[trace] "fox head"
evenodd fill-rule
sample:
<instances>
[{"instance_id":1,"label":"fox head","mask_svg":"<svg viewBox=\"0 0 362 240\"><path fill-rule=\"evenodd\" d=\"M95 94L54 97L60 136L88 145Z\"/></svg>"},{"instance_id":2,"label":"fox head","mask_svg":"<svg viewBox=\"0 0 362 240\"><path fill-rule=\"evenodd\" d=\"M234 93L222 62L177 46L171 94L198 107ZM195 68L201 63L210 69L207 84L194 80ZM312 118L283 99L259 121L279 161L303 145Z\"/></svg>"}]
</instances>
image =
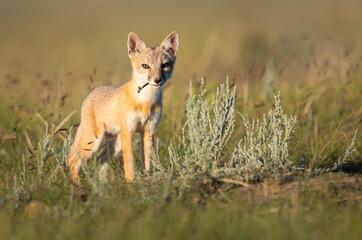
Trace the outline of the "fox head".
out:
<instances>
[{"instance_id":1,"label":"fox head","mask_svg":"<svg viewBox=\"0 0 362 240\"><path fill-rule=\"evenodd\" d=\"M135 33L131 32L128 36L128 54L131 61L133 70L133 74L132 78L137 81L137 85L140 87L147 85L150 85L154 88L158 88L162 87L171 76L176 59L179 44L178 35L176 32L173 32L168 35L159 46L155 47L147 47L145 44Z\"/></svg>"}]
</instances>

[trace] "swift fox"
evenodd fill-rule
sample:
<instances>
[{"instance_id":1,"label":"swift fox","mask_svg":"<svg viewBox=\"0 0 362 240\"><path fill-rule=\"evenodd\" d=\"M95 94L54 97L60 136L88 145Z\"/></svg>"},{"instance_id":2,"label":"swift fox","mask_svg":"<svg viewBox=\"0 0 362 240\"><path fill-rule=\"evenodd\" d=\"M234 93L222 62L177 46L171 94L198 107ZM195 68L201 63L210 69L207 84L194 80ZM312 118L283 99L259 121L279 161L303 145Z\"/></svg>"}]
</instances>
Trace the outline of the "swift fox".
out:
<instances>
[{"instance_id":1,"label":"swift fox","mask_svg":"<svg viewBox=\"0 0 362 240\"><path fill-rule=\"evenodd\" d=\"M130 181L134 180L135 174L135 163L133 155L132 142L132 138L135 132L140 132L141 138L141 168L150 171L151 165L151 150L153 143L154 133L162 115L162 87L171 76L176 59L179 45L178 34L175 32L170 33L163 41L160 46L154 48L150 47L146 47L145 43L134 33L130 32L128 36L128 55L131 61L133 71L131 80L121 86L102 86L95 89L87 96L82 105L81 116L81 121L72 146L67 159L73 183L79 183L79 173L82 162L88 159L97 149L101 147L102 151L99 156L102 164L102 169L105 169L111 159L122 151L123 156L125 176L126 180Z\"/></svg>"}]
</instances>

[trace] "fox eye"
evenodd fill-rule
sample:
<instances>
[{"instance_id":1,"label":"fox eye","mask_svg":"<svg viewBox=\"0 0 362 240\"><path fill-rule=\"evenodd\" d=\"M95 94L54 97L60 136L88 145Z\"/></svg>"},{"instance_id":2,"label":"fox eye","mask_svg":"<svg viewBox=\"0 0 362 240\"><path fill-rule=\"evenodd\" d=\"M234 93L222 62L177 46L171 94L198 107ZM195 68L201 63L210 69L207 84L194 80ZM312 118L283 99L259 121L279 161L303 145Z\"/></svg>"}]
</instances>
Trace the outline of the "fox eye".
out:
<instances>
[{"instance_id":1,"label":"fox eye","mask_svg":"<svg viewBox=\"0 0 362 240\"><path fill-rule=\"evenodd\" d=\"M164 63L160 66L163 68L165 68L169 66L169 65L168 61L167 63Z\"/></svg>"},{"instance_id":2,"label":"fox eye","mask_svg":"<svg viewBox=\"0 0 362 240\"><path fill-rule=\"evenodd\" d=\"M149 65L148 65L144 63L143 65L142 63L142 67L145 69L149 69Z\"/></svg>"}]
</instances>

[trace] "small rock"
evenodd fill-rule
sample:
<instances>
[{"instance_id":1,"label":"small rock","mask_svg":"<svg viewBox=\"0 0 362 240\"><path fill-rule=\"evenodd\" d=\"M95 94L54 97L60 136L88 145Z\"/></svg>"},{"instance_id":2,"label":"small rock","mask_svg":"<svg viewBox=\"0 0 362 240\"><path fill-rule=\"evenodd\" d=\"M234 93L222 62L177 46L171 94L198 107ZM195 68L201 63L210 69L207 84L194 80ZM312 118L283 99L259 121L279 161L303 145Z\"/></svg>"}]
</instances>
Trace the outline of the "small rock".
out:
<instances>
[{"instance_id":1,"label":"small rock","mask_svg":"<svg viewBox=\"0 0 362 240\"><path fill-rule=\"evenodd\" d=\"M25 212L28 216L33 217L34 217L43 212L49 209L49 208L46 204L39 200L32 200L27 204L25 208Z\"/></svg>"}]
</instances>

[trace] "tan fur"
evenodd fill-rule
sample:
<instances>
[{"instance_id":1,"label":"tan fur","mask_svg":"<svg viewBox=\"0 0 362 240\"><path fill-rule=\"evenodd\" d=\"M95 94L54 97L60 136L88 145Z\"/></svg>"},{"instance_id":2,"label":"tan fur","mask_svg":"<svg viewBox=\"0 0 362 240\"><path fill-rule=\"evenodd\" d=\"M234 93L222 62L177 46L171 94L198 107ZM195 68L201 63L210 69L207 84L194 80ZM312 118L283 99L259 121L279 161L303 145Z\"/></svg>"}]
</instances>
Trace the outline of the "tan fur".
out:
<instances>
[{"instance_id":1,"label":"tan fur","mask_svg":"<svg viewBox=\"0 0 362 240\"><path fill-rule=\"evenodd\" d=\"M122 151L124 163L125 177L128 181L133 181L135 174L135 165L132 146L132 139L135 132L140 132L141 136L141 168L150 171L151 165L151 150L153 143L154 133L161 117L162 111L162 87L171 75L176 58L178 49L178 36L176 32L172 32L157 48L148 48L136 34L130 33L128 37L128 48L133 70L132 79L122 86L105 86L99 87L92 91L83 102L81 114L81 122L77 131L75 139L68 156L68 163L72 179L74 183L79 183L79 173L82 162L88 159L99 147L103 147L100 157L101 164L107 164L111 159ZM149 84L138 93L138 88L147 84ZM147 64L148 68L144 69L143 64Z\"/></svg>"}]
</instances>

